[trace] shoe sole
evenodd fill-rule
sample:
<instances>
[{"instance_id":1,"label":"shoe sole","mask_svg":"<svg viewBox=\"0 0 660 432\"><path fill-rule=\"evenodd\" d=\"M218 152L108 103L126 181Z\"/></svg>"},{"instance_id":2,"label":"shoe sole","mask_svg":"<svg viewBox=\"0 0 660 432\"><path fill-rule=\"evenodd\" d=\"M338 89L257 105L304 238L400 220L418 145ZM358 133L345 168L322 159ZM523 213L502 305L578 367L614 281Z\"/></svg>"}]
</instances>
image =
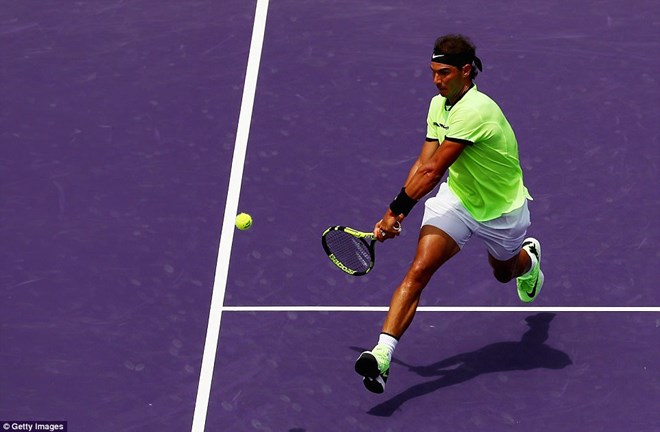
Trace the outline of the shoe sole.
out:
<instances>
[{"instance_id":1,"label":"shoe sole","mask_svg":"<svg viewBox=\"0 0 660 432\"><path fill-rule=\"evenodd\" d=\"M356 361L355 366L355 370L359 375L363 376L363 384L368 391L379 394L384 392L386 380L381 376L377 360L374 355L369 352L363 352Z\"/></svg>"},{"instance_id":2,"label":"shoe sole","mask_svg":"<svg viewBox=\"0 0 660 432\"><path fill-rule=\"evenodd\" d=\"M366 378L371 379L375 379L379 377L380 373L377 360L374 355L368 352L363 352L356 361L355 366L355 371L360 375Z\"/></svg>"},{"instance_id":3,"label":"shoe sole","mask_svg":"<svg viewBox=\"0 0 660 432\"><path fill-rule=\"evenodd\" d=\"M363 383L366 389L373 393L380 394L384 392L385 385L385 381L382 377L378 376L378 377L374 379L365 377L363 379Z\"/></svg>"}]
</instances>

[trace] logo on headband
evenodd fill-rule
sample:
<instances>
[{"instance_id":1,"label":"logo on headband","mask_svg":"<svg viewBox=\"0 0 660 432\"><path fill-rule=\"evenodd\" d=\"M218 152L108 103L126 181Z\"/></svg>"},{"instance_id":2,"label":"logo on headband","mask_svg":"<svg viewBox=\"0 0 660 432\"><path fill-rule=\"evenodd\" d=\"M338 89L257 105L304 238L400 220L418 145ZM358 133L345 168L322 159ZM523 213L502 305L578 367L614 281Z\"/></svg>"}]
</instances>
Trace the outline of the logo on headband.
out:
<instances>
[{"instance_id":1,"label":"logo on headband","mask_svg":"<svg viewBox=\"0 0 660 432\"><path fill-rule=\"evenodd\" d=\"M479 71L482 71L482 64L480 59L475 55L468 53L451 54L439 52L433 52L432 57L432 61L439 63L446 64L460 68L465 65L468 64L472 65L473 63Z\"/></svg>"},{"instance_id":2,"label":"logo on headband","mask_svg":"<svg viewBox=\"0 0 660 432\"><path fill-rule=\"evenodd\" d=\"M446 64L457 67L457 68L461 68L467 64L471 65L474 63L478 70L483 70L481 64L481 60L476 55L468 53L453 54L449 54L441 52L434 51L431 57L431 61L438 63Z\"/></svg>"}]
</instances>

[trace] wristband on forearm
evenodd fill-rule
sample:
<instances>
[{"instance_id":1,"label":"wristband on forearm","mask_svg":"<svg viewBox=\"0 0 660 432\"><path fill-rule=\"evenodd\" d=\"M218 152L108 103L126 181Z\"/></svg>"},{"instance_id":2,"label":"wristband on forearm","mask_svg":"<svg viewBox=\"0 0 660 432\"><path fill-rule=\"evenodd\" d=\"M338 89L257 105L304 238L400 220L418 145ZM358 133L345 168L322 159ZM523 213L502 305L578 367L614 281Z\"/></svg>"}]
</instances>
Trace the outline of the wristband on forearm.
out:
<instances>
[{"instance_id":1,"label":"wristband on forearm","mask_svg":"<svg viewBox=\"0 0 660 432\"><path fill-rule=\"evenodd\" d=\"M403 214L405 217L410 212L417 202L417 201L407 195L404 187L400 192L390 204L389 207L392 212L396 215Z\"/></svg>"}]
</instances>

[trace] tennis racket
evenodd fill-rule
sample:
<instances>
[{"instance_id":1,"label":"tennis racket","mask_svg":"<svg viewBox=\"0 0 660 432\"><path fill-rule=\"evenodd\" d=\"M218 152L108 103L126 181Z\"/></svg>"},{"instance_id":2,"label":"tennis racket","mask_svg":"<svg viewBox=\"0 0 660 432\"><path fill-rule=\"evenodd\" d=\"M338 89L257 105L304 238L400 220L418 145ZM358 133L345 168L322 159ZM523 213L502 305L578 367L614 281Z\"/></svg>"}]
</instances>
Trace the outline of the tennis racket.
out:
<instances>
[{"instance_id":1,"label":"tennis racket","mask_svg":"<svg viewBox=\"0 0 660 432\"><path fill-rule=\"evenodd\" d=\"M326 229L322 235L322 245L330 260L340 269L346 273L355 276L365 275L371 271L375 263L375 250L376 238L373 233L362 232L345 226L333 226ZM399 232L401 229L401 225L397 223L396 228Z\"/></svg>"},{"instance_id":2,"label":"tennis racket","mask_svg":"<svg viewBox=\"0 0 660 432\"><path fill-rule=\"evenodd\" d=\"M343 226L333 226L326 229L322 235L322 245L330 260L341 270L348 274L355 276L360 276L369 273L375 264L375 247L376 239L373 233L367 233Z\"/></svg>"}]
</instances>

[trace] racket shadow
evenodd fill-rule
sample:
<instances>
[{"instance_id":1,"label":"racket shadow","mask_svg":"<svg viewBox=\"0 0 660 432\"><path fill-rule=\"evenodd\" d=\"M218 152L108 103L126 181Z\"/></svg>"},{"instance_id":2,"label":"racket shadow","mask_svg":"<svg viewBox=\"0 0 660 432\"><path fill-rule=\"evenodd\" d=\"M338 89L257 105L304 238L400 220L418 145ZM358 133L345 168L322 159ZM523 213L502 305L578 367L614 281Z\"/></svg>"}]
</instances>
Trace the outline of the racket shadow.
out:
<instances>
[{"instance_id":1,"label":"racket shadow","mask_svg":"<svg viewBox=\"0 0 660 432\"><path fill-rule=\"evenodd\" d=\"M423 377L439 377L436 379L415 385L370 409L367 413L377 416L390 416L406 402L449 386L460 384L483 374L496 372L520 370L529 370L538 368L555 369L562 369L573 363L566 353L544 344L549 336L549 325L556 315L551 313L540 313L526 318L529 329L522 336L520 341L516 342L512 341L493 343L477 350L453 356L426 366L415 366L393 358L392 363L398 364ZM351 349L358 350L359 348L351 346Z\"/></svg>"}]
</instances>

